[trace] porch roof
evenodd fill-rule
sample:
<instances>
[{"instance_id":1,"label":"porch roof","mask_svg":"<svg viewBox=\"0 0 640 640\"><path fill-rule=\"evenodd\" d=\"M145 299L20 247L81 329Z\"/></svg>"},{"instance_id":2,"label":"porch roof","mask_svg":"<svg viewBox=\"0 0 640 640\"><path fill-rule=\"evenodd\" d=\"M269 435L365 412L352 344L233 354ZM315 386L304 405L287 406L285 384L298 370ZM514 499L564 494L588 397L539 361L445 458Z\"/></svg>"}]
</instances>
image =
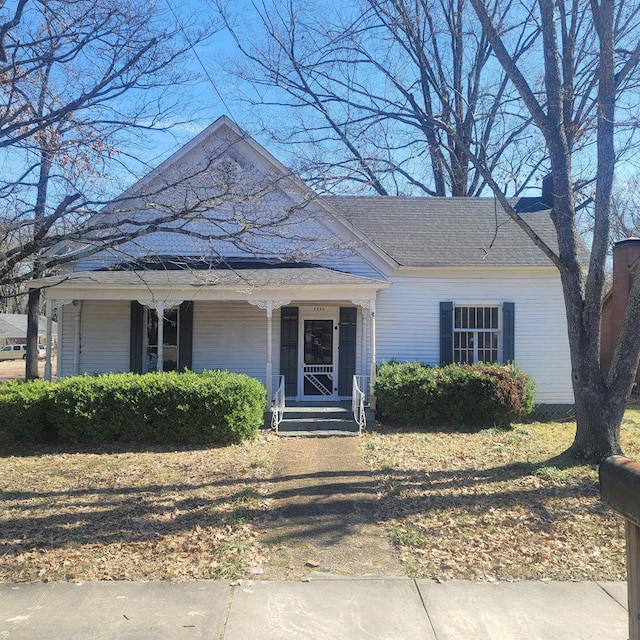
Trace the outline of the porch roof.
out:
<instances>
[{"instance_id":1,"label":"porch roof","mask_svg":"<svg viewBox=\"0 0 640 640\"><path fill-rule=\"evenodd\" d=\"M307 266L299 268L219 269L84 271L43 278L30 283L29 287L43 289L46 297L51 299L66 298L139 299L152 293L167 292L180 292L185 295L185 299L258 299L264 294L270 297L280 292L288 297L298 298L302 292L318 297L322 296L329 299L347 298L353 295L368 294L375 297L375 292L389 286L388 281L355 275L324 267L312 267Z\"/></svg>"}]
</instances>

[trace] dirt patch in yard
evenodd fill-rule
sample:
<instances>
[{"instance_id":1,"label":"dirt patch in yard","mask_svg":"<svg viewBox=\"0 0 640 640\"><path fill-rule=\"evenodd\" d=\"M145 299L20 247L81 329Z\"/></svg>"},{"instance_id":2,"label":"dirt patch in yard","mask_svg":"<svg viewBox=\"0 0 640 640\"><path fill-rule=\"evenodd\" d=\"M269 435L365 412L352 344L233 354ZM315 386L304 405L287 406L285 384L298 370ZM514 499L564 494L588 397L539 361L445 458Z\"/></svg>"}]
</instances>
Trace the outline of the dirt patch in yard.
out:
<instances>
[{"instance_id":1,"label":"dirt patch in yard","mask_svg":"<svg viewBox=\"0 0 640 640\"><path fill-rule=\"evenodd\" d=\"M331 437L327 438L289 438L282 441L278 452L273 475L263 489L263 496L268 502L267 514L254 523L263 531L260 540L266 562L261 577L272 580L294 579L303 577L313 570L348 576L396 576L404 574L404 570L384 528L380 523L378 486L380 478L370 471L363 458L358 438Z\"/></svg>"}]
</instances>

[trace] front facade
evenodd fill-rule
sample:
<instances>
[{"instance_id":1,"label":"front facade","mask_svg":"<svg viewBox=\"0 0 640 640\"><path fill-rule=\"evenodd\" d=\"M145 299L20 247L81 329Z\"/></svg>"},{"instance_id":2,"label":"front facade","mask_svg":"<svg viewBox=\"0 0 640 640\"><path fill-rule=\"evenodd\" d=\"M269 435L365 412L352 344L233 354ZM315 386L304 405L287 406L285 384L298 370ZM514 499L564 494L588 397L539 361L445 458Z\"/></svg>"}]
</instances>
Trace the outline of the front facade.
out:
<instances>
[{"instance_id":1,"label":"front facade","mask_svg":"<svg viewBox=\"0 0 640 640\"><path fill-rule=\"evenodd\" d=\"M132 190L184 166L192 155L204 156L215 141L224 139L236 165L268 176L279 175L269 192L252 202L256 221L290 210L273 229L267 225L249 241L230 240L217 223L209 237L200 218L194 235L162 231L75 263L72 272L40 281L50 316L55 314L59 323L58 377L93 372L226 369L262 379L272 396L282 382L287 399L307 402L350 399L355 375L360 386L373 386L376 364L389 360L415 360L431 364L451 362L513 361L536 380L538 404L569 404L573 402L565 315L558 271L491 199L347 197L319 198L229 120L221 118ZM546 206L521 198L517 204L537 232L552 241L553 233ZM226 203L210 214L217 221L234 210Z\"/></svg>"}]
</instances>

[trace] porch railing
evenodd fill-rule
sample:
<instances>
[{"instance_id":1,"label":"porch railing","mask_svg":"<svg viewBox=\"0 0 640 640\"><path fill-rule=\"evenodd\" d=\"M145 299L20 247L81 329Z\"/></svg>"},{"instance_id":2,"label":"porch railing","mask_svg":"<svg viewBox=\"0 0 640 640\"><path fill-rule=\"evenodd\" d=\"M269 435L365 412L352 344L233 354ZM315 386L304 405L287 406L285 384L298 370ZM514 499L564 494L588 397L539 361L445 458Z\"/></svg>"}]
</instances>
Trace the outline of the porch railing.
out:
<instances>
[{"instance_id":1,"label":"porch railing","mask_svg":"<svg viewBox=\"0 0 640 640\"><path fill-rule=\"evenodd\" d=\"M369 389L369 376L361 375L353 375L352 404L353 417L357 424L359 429L360 434L366 426L366 418L365 405L366 395L365 390Z\"/></svg>"},{"instance_id":2,"label":"porch railing","mask_svg":"<svg viewBox=\"0 0 640 640\"><path fill-rule=\"evenodd\" d=\"M283 418L285 407L285 379L283 375L273 376L272 388L276 389L271 402L272 419L271 423L273 428L278 432L279 425Z\"/></svg>"}]
</instances>

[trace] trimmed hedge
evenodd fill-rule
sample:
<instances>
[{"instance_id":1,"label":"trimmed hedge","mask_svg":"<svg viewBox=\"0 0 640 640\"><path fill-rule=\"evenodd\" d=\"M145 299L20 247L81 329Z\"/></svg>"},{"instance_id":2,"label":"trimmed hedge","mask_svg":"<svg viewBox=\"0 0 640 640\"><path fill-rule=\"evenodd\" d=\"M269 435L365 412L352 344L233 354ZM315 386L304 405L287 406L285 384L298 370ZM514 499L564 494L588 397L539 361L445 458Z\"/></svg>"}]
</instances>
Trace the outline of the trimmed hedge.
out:
<instances>
[{"instance_id":1,"label":"trimmed hedge","mask_svg":"<svg viewBox=\"0 0 640 640\"><path fill-rule=\"evenodd\" d=\"M471 365L452 364L441 367L433 367L415 362L402 363L391 362L380 365L377 372L375 388L378 411L381 417L397 423L419 426L482 428L495 425L506 426L515 419L523 417L532 411L535 392L535 385L531 378L512 365L486 364L482 363Z\"/></svg>"},{"instance_id":2,"label":"trimmed hedge","mask_svg":"<svg viewBox=\"0 0 640 640\"><path fill-rule=\"evenodd\" d=\"M22 384L12 383L0 387L0 427L11 440L22 442L37 442L52 440L68 443L92 442L183 443L197 444L238 442L255 436L262 424L266 403L266 390L259 381L248 376L222 371L206 371L201 374L172 372L138 375L129 373L67 378L57 383L37 381Z\"/></svg>"}]
</instances>

